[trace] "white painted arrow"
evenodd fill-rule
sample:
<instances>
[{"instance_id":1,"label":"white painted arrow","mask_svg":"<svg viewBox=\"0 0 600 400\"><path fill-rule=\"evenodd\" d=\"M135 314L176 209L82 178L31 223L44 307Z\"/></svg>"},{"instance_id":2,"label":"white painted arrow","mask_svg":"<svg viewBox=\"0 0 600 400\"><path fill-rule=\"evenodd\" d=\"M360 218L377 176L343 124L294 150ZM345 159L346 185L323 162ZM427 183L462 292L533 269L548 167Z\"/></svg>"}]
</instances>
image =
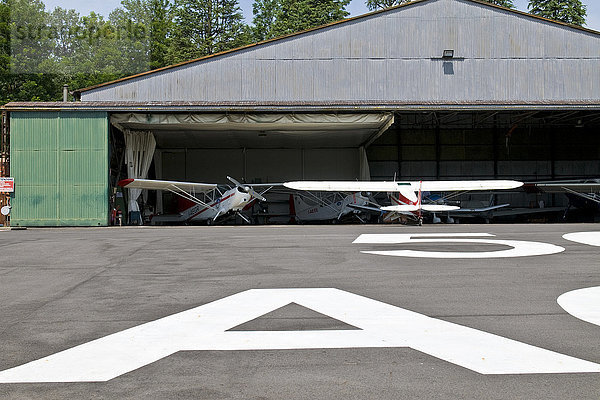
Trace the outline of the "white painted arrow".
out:
<instances>
[{"instance_id":1,"label":"white painted arrow","mask_svg":"<svg viewBox=\"0 0 600 400\"><path fill-rule=\"evenodd\" d=\"M383 347L408 347L483 374L566 373L583 372L600 372L600 365L481 331L437 319L337 289L319 288L315 289L258 289L245 291L202 306L119 332L23 365L0 372L0 383L106 381L154 362L178 351L195 350L260 350L283 349ZM359 330L295 331L267 331L241 332L228 330L293 302L361 329Z\"/></svg>"}]
</instances>

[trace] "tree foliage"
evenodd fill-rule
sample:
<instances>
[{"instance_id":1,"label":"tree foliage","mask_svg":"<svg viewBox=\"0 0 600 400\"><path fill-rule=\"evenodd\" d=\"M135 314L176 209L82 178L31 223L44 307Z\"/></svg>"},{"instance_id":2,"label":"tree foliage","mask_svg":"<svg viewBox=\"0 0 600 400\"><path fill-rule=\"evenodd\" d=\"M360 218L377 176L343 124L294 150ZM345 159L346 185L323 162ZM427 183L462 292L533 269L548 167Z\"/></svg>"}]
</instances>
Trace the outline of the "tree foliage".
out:
<instances>
[{"instance_id":1,"label":"tree foliage","mask_svg":"<svg viewBox=\"0 0 600 400\"><path fill-rule=\"evenodd\" d=\"M281 10L280 4L280 0L256 0L253 4L253 16L254 14L252 33L254 41L261 41L275 37L273 27Z\"/></svg>"},{"instance_id":2,"label":"tree foliage","mask_svg":"<svg viewBox=\"0 0 600 400\"><path fill-rule=\"evenodd\" d=\"M586 10L586 6L579 0L529 0L528 7L530 13L536 15L547 18L566 23L582 26L585 24Z\"/></svg>"},{"instance_id":3,"label":"tree foliage","mask_svg":"<svg viewBox=\"0 0 600 400\"><path fill-rule=\"evenodd\" d=\"M157 10L157 4L161 6L167 4L169 0L123 0L122 7L112 12L107 20L96 12L82 17L74 10L68 10L58 7L51 12L46 12L42 0L0 0L0 102L19 101L49 101L62 99L62 85L67 84L71 88L81 88L116 79L123 76L164 65L165 60L159 58L167 51L162 47L169 33L157 23L166 20L168 25L171 21L166 18L161 19L151 12L156 11L160 14L166 10Z\"/></svg>"},{"instance_id":4,"label":"tree foliage","mask_svg":"<svg viewBox=\"0 0 600 400\"><path fill-rule=\"evenodd\" d=\"M243 16L237 0L176 0L174 11L175 30L170 55L171 59L175 62L193 59L231 49L247 43L248 37L243 20Z\"/></svg>"},{"instance_id":5,"label":"tree foliage","mask_svg":"<svg viewBox=\"0 0 600 400\"><path fill-rule=\"evenodd\" d=\"M253 7L254 19L254 40L263 40L305 30L343 19L349 15L345 8L350 2L350 0L256 0Z\"/></svg>"},{"instance_id":6,"label":"tree foliage","mask_svg":"<svg viewBox=\"0 0 600 400\"><path fill-rule=\"evenodd\" d=\"M366 4L370 11L371 10L384 9L412 1L413 0L366 0Z\"/></svg>"},{"instance_id":7,"label":"tree foliage","mask_svg":"<svg viewBox=\"0 0 600 400\"><path fill-rule=\"evenodd\" d=\"M513 0L483 0L492 4L508 8L515 8L514 3L513 5Z\"/></svg>"},{"instance_id":8,"label":"tree foliage","mask_svg":"<svg viewBox=\"0 0 600 400\"><path fill-rule=\"evenodd\" d=\"M402 4L412 1L413 0L366 0L366 4L369 10L375 10L388 8ZM499 6L510 8L514 8L513 0L482 0Z\"/></svg>"}]
</instances>

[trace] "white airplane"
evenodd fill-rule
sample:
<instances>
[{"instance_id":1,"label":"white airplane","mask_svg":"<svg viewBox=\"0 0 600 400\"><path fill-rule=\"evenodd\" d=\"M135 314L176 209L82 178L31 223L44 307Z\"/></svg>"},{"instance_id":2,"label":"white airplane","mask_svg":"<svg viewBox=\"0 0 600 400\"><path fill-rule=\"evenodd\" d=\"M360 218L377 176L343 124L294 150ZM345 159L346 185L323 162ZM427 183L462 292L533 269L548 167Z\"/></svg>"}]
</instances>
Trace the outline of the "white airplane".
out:
<instances>
[{"instance_id":1,"label":"white airplane","mask_svg":"<svg viewBox=\"0 0 600 400\"><path fill-rule=\"evenodd\" d=\"M423 211L437 212L457 210L461 207L451 205L439 204L422 204L422 195L423 191L433 192L491 190L513 189L522 186L522 182L507 180L473 180L471 181L395 181L389 182L359 181L303 181L285 182L284 186L295 190L318 191L351 192L379 192L398 193L395 197L396 203L390 206L380 207L380 210L401 213L410 213L416 217L420 226L423 220Z\"/></svg>"},{"instance_id":2,"label":"white airplane","mask_svg":"<svg viewBox=\"0 0 600 400\"><path fill-rule=\"evenodd\" d=\"M259 195L252 186L267 186L265 185L244 185L229 176L227 177L235 186L224 191L216 184L157 180L139 179L124 179L117 184L124 188L134 188L154 190L165 190L180 196L195 204L175 215L156 216L152 219L152 223L163 222L205 222L210 225L220 218L233 215L237 215L248 223L252 222L240 212L256 200L265 201L266 199L262 196L268 189Z\"/></svg>"},{"instance_id":3,"label":"white airplane","mask_svg":"<svg viewBox=\"0 0 600 400\"><path fill-rule=\"evenodd\" d=\"M354 214L359 220L363 221L358 215L362 207L366 207L370 202L369 198L358 193L354 193L346 195L336 192L327 196L318 196L311 193L310 196L302 196L298 194L291 195L291 212L298 222L315 221L331 221L335 223L350 214Z\"/></svg>"}]
</instances>

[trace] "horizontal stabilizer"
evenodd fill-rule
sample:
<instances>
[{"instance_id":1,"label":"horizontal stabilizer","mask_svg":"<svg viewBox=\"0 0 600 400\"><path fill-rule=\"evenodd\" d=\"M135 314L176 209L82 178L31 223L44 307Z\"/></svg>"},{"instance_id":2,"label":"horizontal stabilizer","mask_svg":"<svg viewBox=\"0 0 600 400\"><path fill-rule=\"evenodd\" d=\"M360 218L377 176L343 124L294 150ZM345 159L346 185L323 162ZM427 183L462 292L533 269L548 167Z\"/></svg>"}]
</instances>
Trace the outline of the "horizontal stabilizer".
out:
<instances>
[{"instance_id":1,"label":"horizontal stabilizer","mask_svg":"<svg viewBox=\"0 0 600 400\"><path fill-rule=\"evenodd\" d=\"M396 205L392 206L387 206L380 208L385 211L398 212L411 212L418 211L419 207L416 205Z\"/></svg>"}]
</instances>

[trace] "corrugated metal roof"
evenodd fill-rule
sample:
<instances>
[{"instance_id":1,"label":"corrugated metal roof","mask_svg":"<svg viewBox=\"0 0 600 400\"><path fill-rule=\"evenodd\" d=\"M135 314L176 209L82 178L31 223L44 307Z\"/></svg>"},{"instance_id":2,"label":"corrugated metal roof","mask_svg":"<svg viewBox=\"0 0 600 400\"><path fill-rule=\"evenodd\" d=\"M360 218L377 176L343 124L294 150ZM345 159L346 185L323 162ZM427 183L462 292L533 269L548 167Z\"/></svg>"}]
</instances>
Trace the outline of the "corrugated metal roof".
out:
<instances>
[{"instance_id":1,"label":"corrugated metal roof","mask_svg":"<svg viewBox=\"0 0 600 400\"><path fill-rule=\"evenodd\" d=\"M414 0L414 1L350 18L334 22L310 29L256 43L195 59L136 74L112 81L103 83L85 88L75 90L75 94L79 95L84 92L111 85L126 81L132 79L138 78L164 71L215 58L275 42L342 24L348 23L380 14L389 12L419 3L427 2L432 0ZM554 20L549 19L531 14L514 9L510 9L481 0L464 0L474 3L506 11L537 20L543 21L593 34L600 35L600 32L576 25L569 24Z\"/></svg>"},{"instance_id":2,"label":"corrugated metal roof","mask_svg":"<svg viewBox=\"0 0 600 400\"><path fill-rule=\"evenodd\" d=\"M600 35L471 0L422 0L388 10L248 48L127 79L81 93L84 101L187 102L201 102L226 108L228 104L253 108L264 104L269 107L317 105L334 109L345 102L360 105L431 104L573 104L600 103ZM446 49L454 49L454 58L444 59L441 53Z\"/></svg>"}]
</instances>

